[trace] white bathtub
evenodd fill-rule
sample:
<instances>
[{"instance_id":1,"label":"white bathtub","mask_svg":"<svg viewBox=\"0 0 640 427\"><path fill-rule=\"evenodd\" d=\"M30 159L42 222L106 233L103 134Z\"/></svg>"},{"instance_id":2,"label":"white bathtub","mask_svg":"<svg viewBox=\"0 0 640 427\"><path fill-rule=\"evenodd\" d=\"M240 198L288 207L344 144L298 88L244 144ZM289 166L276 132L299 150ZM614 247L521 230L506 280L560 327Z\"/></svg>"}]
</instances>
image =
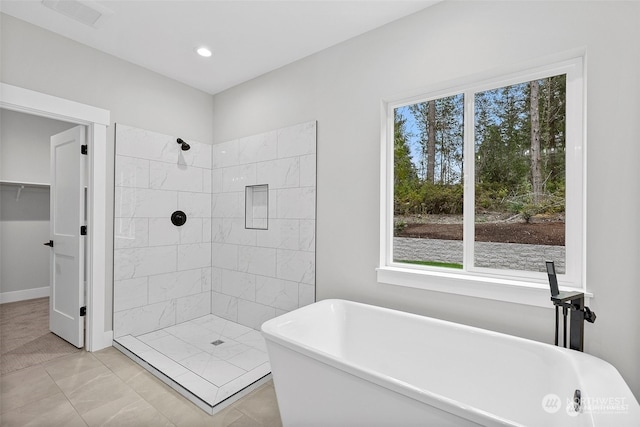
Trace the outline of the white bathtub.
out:
<instances>
[{"instance_id":1,"label":"white bathtub","mask_svg":"<svg viewBox=\"0 0 640 427\"><path fill-rule=\"evenodd\" d=\"M388 309L340 300L324 300L263 323L262 330L267 344L283 425L293 427L326 426L472 426L640 426L640 406L616 369L602 360L586 354L512 336ZM581 391L581 409L576 412L572 403L576 389Z\"/></svg>"}]
</instances>

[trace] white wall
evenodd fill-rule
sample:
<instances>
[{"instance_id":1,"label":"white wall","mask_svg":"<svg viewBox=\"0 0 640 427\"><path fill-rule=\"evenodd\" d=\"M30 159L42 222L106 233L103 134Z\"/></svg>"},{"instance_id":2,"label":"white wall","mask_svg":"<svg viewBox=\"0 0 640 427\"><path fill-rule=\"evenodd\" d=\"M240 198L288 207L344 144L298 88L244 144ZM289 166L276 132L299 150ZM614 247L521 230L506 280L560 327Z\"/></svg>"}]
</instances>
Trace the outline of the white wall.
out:
<instances>
[{"instance_id":1,"label":"white wall","mask_svg":"<svg viewBox=\"0 0 640 427\"><path fill-rule=\"evenodd\" d=\"M0 72L2 82L110 110L112 123L123 123L168 134L179 135L186 140L193 139L209 143L212 139L211 117L212 113L212 100L210 95L132 64L4 14L0 14L1 47L2 57ZM110 238L106 244L108 278L105 299L105 323L110 330L112 322L112 264L113 242ZM108 175L107 235L112 235L113 203L113 172ZM109 126L107 135L108 171L114 170L113 147L113 126Z\"/></svg>"},{"instance_id":2,"label":"white wall","mask_svg":"<svg viewBox=\"0 0 640 427\"><path fill-rule=\"evenodd\" d=\"M610 362L619 369L636 395L640 398L640 310L636 309L640 296L640 221L640 197L636 187L640 179L640 145L637 141L640 130L639 78L640 72L640 2L444 2L214 96L214 143L220 142L308 120L318 119L317 299L345 298L406 310L548 342L553 340L553 310L384 285L376 282L379 242L380 104L381 98L409 94L424 87L584 47L587 53L588 138L587 191L587 277L589 289L596 294L591 306L598 315L597 323L586 325L586 351Z\"/></svg>"},{"instance_id":3,"label":"white wall","mask_svg":"<svg viewBox=\"0 0 640 427\"><path fill-rule=\"evenodd\" d=\"M50 136L61 132L74 126L73 124L8 110L0 109L0 180L43 183L50 183Z\"/></svg>"},{"instance_id":4,"label":"white wall","mask_svg":"<svg viewBox=\"0 0 640 427\"><path fill-rule=\"evenodd\" d=\"M49 263L50 249L42 244L49 240L49 188L24 187L18 199L18 187L2 185L0 205L0 292L3 298L27 298L34 295L26 290L39 290L49 286ZM75 125L67 123L6 110L0 110L0 180L25 182L50 183L50 137Z\"/></svg>"}]
</instances>

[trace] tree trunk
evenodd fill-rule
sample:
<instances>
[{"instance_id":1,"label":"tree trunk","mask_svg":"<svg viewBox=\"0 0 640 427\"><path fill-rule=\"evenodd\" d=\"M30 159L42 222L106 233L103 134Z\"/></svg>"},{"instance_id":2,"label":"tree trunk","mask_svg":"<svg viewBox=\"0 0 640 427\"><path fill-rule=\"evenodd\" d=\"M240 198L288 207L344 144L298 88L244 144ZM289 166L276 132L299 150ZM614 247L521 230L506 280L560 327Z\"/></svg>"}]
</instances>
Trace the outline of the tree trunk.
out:
<instances>
[{"instance_id":1,"label":"tree trunk","mask_svg":"<svg viewBox=\"0 0 640 427\"><path fill-rule=\"evenodd\" d=\"M436 123L436 112L435 99L428 102L427 128L428 132L427 151L427 181L431 183L435 183L435 167Z\"/></svg>"},{"instance_id":2,"label":"tree trunk","mask_svg":"<svg viewBox=\"0 0 640 427\"><path fill-rule=\"evenodd\" d=\"M539 85L538 81L530 81L530 106L531 128L531 167L532 183L533 201L536 205L539 201L542 193L542 175L541 170L540 135L539 104Z\"/></svg>"}]
</instances>

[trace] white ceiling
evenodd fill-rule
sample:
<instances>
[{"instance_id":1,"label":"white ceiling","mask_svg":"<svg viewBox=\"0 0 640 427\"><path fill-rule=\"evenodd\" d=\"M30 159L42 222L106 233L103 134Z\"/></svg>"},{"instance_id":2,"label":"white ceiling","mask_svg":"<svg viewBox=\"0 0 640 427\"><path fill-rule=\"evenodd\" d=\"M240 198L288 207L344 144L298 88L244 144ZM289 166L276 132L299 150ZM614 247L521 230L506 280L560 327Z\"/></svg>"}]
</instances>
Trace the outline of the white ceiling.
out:
<instances>
[{"instance_id":1,"label":"white ceiling","mask_svg":"<svg viewBox=\"0 0 640 427\"><path fill-rule=\"evenodd\" d=\"M40 0L1 0L0 7L2 12L44 28L212 94L216 93L427 7L440 0L363 0L349 1L327 0L318 1L302 0L275 1L265 0L250 1L190 0L156 1L149 0L121 1L116 0L87 2L112 11L99 29L76 21L44 6ZM206 44L213 52L213 57L206 59L195 54L195 48Z\"/></svg>"}]
</instances>

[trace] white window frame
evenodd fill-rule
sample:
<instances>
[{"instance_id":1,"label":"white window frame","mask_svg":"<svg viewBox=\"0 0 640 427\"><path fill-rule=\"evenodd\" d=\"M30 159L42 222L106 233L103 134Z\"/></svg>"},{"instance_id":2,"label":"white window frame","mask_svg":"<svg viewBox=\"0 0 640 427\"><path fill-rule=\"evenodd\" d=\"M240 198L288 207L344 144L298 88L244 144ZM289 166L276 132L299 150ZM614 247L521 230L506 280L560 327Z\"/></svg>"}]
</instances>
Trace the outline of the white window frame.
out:
<instances>
[{"instance_id":1,"label":"white window frame","mask_svg":"<svg viewBox=\"0 0 640 427\"><path fill-rule=\"evenodd\" d=\"M560 289L567 291L583 291L588 298L593 296L587 289L585 277L586 261L585 239L586 209L586 106L584 64L584 54L570 59L549 61L542 65L530 65L488 76L479 76L445 84L422 91L420 95L383 100L381 104L381 190L380 259L377 274L377 282L389 284L518 303L543 307L551 307L548 280L546 273L474 267L474 239L475 167L474 162L465 161L463 181L464 189L464 234L463 270L399 263L393 261L393 198L394 154L393 150L394 124L394 109L404 106L464 93L464 159L475 159L474 128L474 94L492 89L566 73L566 189L565 228L566 273L558 275Z\"/></svg>"}]
</instances>

